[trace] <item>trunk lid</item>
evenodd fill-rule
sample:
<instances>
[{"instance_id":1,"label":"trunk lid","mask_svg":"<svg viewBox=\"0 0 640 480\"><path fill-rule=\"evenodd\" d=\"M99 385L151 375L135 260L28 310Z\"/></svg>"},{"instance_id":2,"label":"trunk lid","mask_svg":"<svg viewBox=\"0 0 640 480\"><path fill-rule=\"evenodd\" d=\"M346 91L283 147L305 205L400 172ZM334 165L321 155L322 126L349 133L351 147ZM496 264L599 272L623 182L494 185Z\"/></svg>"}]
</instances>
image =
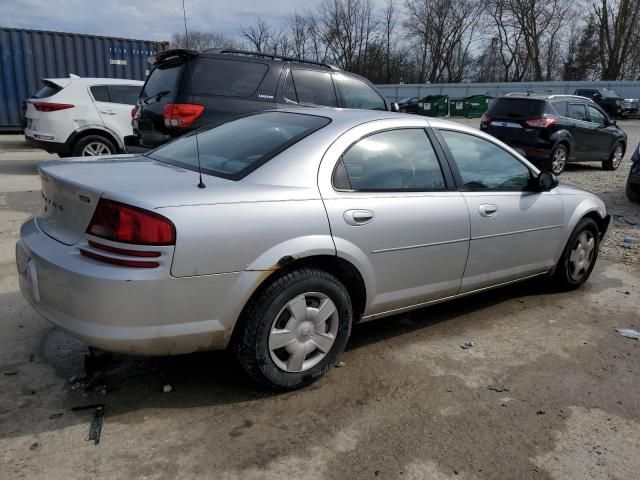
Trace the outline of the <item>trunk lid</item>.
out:
<instances>
[{"instance_id":1,"label":"trunk lid","mask_svg":"<svg viewBox=\"0 0 640 480\"><path fill-rule=\"evenodd\" d=\"M185 202L198 201L189 197L198 195L198 176L196 172L153 160L143 156L121 155L116 157L104 157L97 159L54 160L40 163L38 167L42 185L42 205L36 216L36 221L41 230L51 237L67 245L72 245L81 239L88 227L99 199L106 192L110 198L151 210L163 206ZM233 182L220 178L207 176L206 181L208 188L214 188L218 185Z\"/></svg>"},{"instance_id":2,"label":"trunk lid","mask_svg":"<svg viewBox=\"0 0 640 480\"><path fill-rule=\"evenodd\" d=\"M538 130L527 126L526 121L527 120L544 116L546 104L544 100L515 97L503 97L494 101L487 112L490 119L486 124L486 132L504 142L509 144L528 145L534 141L538 134Z\"/></svg>"}]
</instances>

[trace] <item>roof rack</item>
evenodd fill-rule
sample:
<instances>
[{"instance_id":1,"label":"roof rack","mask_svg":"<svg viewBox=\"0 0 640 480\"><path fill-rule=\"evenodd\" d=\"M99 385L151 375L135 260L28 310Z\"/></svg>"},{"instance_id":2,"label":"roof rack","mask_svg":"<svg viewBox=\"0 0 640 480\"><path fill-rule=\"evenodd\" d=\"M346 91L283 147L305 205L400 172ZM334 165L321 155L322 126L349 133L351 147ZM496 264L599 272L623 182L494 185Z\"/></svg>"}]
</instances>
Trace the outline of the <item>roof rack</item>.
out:
<instances>
[{"instance_id":1,"label":"roof rack","mask_svg":"<svg viewBox=\"0 0 640 480\"><path fill-rule=\"evenodd\" d=\"M230 54L250 56L283 61L295 62L320 66L326 67L337 71L341 70L340 68L330 64L309 60L266 53L232 49L209 48L203 51L205 52L223 54Z\"/></svg>"}]
</instances>

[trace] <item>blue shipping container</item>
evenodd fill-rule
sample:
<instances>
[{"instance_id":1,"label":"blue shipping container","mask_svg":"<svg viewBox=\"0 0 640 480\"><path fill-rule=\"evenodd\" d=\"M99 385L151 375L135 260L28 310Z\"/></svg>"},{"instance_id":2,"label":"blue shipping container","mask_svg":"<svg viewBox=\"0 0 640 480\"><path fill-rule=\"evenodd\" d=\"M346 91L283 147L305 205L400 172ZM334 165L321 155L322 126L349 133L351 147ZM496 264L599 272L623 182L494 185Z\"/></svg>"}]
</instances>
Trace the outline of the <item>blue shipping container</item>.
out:
<instances>
[{"instance_id":1,"label":"blue shipping container","mask_svg":"<svg viewBox=\"0 0 640 480\"><path fill-rule=\"evenodd\" d=\"M144 80L151 69L146 58L169 47L169 43L95 36L82 34L5 28L0 27L0 131L12 131L21 130L23 125L23 111L22 102L41 88L41 79L68 77L71 73L83 77L116 78Z\"/></svg>"}]
</instances>

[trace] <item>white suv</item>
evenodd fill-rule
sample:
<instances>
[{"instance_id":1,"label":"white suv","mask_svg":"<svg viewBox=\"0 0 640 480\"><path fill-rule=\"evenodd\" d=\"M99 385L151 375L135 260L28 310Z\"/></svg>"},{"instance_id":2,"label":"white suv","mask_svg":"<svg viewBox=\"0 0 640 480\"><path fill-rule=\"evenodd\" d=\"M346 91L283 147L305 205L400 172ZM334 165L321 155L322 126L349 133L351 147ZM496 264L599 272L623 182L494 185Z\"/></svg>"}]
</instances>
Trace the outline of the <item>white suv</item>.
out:
<instances>
[{"instance_id":1,"label":"white suv","mask_svg":"<svg viewBox=\"0 0 640 480\"><path fill-rule=\"evenodd\" d=\"M133 80L94 78L80 78L72 75L70 78L44 79L42 88L26 101L26 120L25 137L28 143L63 157L72 156L89 156L120 153L124 152L124 136L132 135L131 118L131 111L137 100L144 82Z\"/></svg>"}]
</instances>

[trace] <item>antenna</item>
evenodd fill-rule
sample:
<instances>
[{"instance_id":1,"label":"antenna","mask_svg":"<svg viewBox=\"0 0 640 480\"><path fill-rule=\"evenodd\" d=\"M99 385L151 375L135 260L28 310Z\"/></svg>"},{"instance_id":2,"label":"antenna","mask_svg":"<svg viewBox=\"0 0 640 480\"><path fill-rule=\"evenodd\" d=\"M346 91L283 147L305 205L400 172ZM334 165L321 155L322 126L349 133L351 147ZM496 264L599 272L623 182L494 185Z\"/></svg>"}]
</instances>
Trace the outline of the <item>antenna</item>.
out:
<instances>
[{"instance_id":1,"label":"antenna","mask_svg":"<svg viewBox=\"0 0 640 480\"><path fill-rule=\"evenodd\" d=\"M198 188L202 189L206 188L206 184L203 181L201 167L199 147L198 134L198 129L195 129L195 138L198 169L199 179ZM194 98L190 65L190 60L191 56L189 54L187 57L187 70L189 77L189 86L191 93L191 103L193 112L195 118ZM187 21L185 4L185 0L182 0L183 18L184 22L185 36L186 48L189 49L189 41L187 25Z\"/></svg>"}]
</instances>

